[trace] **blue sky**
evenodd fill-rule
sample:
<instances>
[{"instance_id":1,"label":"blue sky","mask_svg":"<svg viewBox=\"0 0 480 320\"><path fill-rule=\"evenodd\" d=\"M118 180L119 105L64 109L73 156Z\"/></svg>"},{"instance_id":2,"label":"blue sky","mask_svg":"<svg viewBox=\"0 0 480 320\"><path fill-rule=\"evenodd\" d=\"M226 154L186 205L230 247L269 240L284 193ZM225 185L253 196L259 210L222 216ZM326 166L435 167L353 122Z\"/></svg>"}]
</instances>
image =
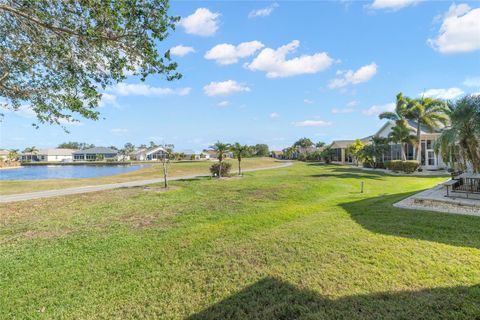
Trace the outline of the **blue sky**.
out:
<instances>
[{"instance_id":1,"label":"blue sky","mask_svg":"<svg viewBox=\"0 0 480 320\"><path fill-rule=\"evenodd\" d=\"M160 51L171 48L183 79L169 83L159 76L152 76L143 83L131 76L124 84L107 90L100 111L104 119L95 122L82 120L80 124L68 125L69 135L59 127L45 125L35 130L31 125L34 119L28 110L6 114L0 126L0 148L21 148L28 146L51 147L65 141L81 141L107 146L112 145L121 146L127 141L137 145L151 141L175 144L176 148L202 150L217 140L252 144L265 142L273 149L280 149L305 136L317 141L360 138L374 133L383 123L377 116L379 112L390 109L398 91L413 97L424 93L430 96L453 99L463 94L480 92L480 2L467 2L396 0L376 0L375 2L281 1L276 2L172 1L171 14L183 17L182 22L166 41L159 44Z\"/></svg>"}]
</instances>

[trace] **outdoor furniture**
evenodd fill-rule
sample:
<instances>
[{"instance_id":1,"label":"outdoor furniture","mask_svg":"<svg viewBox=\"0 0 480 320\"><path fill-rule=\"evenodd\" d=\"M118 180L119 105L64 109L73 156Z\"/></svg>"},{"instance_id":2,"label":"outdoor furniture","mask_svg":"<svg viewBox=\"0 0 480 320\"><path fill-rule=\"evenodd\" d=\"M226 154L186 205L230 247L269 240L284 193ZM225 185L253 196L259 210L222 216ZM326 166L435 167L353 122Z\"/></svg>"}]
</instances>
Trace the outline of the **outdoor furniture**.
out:
<instances>
[{"instance_id":1,"label":"outdoor furniture","mask_svg":"<svg viewBox=\"0 0 480 320\"><path fill-rule=\"evenodd\" d=\"M465 194L468 199L469 195L473 195L477 194L480 195L480 174L463 173L457 176L456 175L456 179L452 179L444 184L447 188L447 197L449 197L451 193L456 193Z\"/></svg>"},{"instance_id":2,"label":"outdoor furniture","mask_svg":"<svg viewBox=\"0 0 480 320\"><path fill-rule=\"evenodd\" d=\"M449 197L450 195L450 190L453 189L454 185L459 184L459 181L457 180L451 179L453 180L450 180L442 184L446 187L447 192L446 197Z\"/></svg>"}]
</instances>

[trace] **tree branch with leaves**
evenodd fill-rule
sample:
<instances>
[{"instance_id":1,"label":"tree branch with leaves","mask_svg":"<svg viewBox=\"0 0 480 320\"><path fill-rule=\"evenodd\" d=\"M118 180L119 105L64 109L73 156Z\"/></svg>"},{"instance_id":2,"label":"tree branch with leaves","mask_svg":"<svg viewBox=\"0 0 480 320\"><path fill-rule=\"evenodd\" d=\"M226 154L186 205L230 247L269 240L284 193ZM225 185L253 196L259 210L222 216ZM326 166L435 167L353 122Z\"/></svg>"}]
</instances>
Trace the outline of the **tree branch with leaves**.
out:
<instances>
[{"instance_id":1,"label":"tree branch with leaves","mask_svg":"<svg viewBox=\"0 0 480 320\"><path fill-rule=\"evenodd\" d=\"M169 49L162 53L158 49L158 43L166 39L180 18L168 15L169 0L101 0L73 1L55 0L5 0L0 3L0 97L7 101L1 106L5 109L16 111L22 106L29 108L35 113L38 123L63 124L77 121L81 118L98 120L100 115L97 109L102 96L102 91L108 87L124 80L131 74L138 75L143 81L151 74L162 74L168 82L182 77L176 70L177 64L171 61Z\"/></svg>"}]
</instances>

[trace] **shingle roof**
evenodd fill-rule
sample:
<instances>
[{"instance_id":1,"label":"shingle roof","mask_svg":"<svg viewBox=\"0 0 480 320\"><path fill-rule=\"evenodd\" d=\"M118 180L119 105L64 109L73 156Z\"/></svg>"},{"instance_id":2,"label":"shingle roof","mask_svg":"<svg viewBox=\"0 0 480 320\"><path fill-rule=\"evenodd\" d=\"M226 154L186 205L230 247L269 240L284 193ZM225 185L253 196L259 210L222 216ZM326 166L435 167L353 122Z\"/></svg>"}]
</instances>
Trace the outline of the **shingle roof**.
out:
<instances>
[{"instance_id":1,"label":"shingle roof","mask_svg":"<svg viewBox=\"0 0 480 320\"><path fill-rule=\"evenodd\" d=\"M75 154L117 154L118 152L119 151L110 148L104 147L93 147L95 148L91 148L82 150L78 150L72 153Z\"/></svg>"}]
</instances>

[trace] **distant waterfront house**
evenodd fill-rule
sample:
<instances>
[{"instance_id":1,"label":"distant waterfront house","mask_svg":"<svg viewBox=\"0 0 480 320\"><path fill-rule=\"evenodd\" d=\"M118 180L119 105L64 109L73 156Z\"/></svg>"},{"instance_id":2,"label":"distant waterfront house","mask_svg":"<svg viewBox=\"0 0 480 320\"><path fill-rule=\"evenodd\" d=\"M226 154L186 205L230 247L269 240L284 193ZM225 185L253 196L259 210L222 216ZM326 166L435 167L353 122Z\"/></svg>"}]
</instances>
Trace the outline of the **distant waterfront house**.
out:
<instances>
[{"instance_id":1,"label":"distant waterfront house","mask_svg":"<svg viewBox=\"0 0 480 320\"><path fill-rule=\"evenodd\" d=\"M157 160L163 158L165 155L166 150L162 147L153 147L155 148L143 149L139 149L131 153L130 156L131 159L139 161L144 161Z\"/></svg>"},{"instance_id":2,"label":"distant waterfront house","mask_svg":"<svg viewBox=\"0 0 480 320\"><path fill-rule=\"evenodd\" d=\"M118 153L118 151L110 148L104 147L96 147L92 148L80 150L73 151L73 161L84 161L107 160L116 160Z\"/></svg>"},{"instance_id":3,"label":"distant waterfront house","mask_svg":"<svg viewBox=\"0 0 480 320\"><path fill-rule=\"evenodd\" d=\"M178 153L184 156L184 159L191 160L197 160L201 159L201 152L197 152L193 150L182 150L178 152Z\"/></svg>"},{"instance_id":4,"label":"distant waterfront house","mask_svg":"<svg viewBox=\"0 0 480 320\"><path fill-rule=\"evenodd\" d=\"M35 161L58 162L63 162L72 161L73 157L72 153L76 150L73 149L52 148L48 149L41 149L33 153L29 152L25 152L20 154L20 161Z\"/></svg>"},{"instance_id":5,"label":"distant waterfront house","mask_svg":"<svg viewBox=\"0 0 480 320\"><path fill-rule=\"evenodd\" d=\"M9 153L10 153L10 151L5 149L0 149L0 161L7 161Z\"/></svg>"},{"instance_id":6,"label":"distant waterfront house","mask_svg":"<svg viewBox=\"0 0 480 320\"><path fill-rule=\"evenodd\" d=\"M272 158L279 159L283 159L284 157L284 152L280 150L281 151L271 151L270 154Z\"/></svg>"}]
</instances>

